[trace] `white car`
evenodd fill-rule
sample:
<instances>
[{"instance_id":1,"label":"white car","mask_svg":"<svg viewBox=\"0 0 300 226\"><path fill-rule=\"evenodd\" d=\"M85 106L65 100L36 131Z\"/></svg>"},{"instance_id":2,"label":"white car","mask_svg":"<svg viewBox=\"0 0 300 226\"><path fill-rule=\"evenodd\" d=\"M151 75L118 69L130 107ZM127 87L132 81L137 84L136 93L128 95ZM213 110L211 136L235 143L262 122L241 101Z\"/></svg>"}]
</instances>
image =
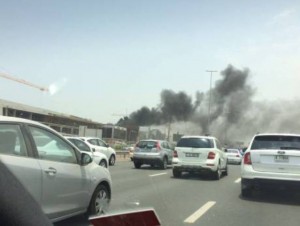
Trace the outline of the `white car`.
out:
<instances>
[{"instance_id":1,"label":"white car","mask_svg":"<svg viewBox=\"0 0 300 226\"><path fill-rule=\"evenodd\" d=\"M80 137L80 139L81 139L85 142L96 151L101 153L105 154L109 161L109 165L114 165L116 161L116 153L114 149L112 148L102 140L100 138L94 137Z\"/></svg>"},{"instance_id":2,"label":"white car","mask_svg":"<svg viewBox=\"0 0 300 226\"><path fill-rule=\"evenodd\" d=\"M270 189L283 188L295 188L299 189L300 183L300 135L296 134L280 134L259 134L254 136L247 150L244 155L243 161L241 167L241 195L245 197L251 197L253 189L272 188Z\"/></svg>"},{"instance_id":3,"label":"white car","mask_svg":"<svg viewBox=\"0 0 300 226\"><path fill-rule=\"evenodd\" d=\"M173 155L173 162L172 160L173 168L173 173L174 177L180 177L182 172L193 172L208 173L212 174L215 179L219 180L222 174L227 175L228 173L227 161L227 157L224 151L223 151L219 142L216 138L212 137L204 136L183 136L178 142Z\"/></svg>"},{"instance_id":4,"label":"white car","mask_svg":"<svg viewBox=\"0 0 300 226\"><path fill-rule=\"evenodd\" d=\"M43 211L53 222L87 212L92 215L98 214L102 213L106 209L111 198L111 177L108 170L94 163L90 155L81 152L61 135L54 130L42 124L29 120L18 118L0 116L0 161L4 163L39 204L40 204Z\"/></svg>"},{"instance_id":5,"label":"white car","mask_svg":"<svg viewBox=\"0 0 300 226\"><path fill-rule=\"evenodd\" d=\"M228 162L229 163L241 164L243 156L242 158L242 156L241 152L237 149L225 149L226 154Z\"/></svg>"},{"instance_id":6,"label":"white car","mask_svg":"<svg viewBox=\"0 0 300 226\"><path fill-rule=\"evenodd\" d=\"M86 153L90 155L93 159L95 163L103 167L108 168L108 160L105 154L98 152L97 152L91 147L81 139L77 137L66 137L66 139L67 139L79 149L82 153Z\"/></svg>"}]
</instances>

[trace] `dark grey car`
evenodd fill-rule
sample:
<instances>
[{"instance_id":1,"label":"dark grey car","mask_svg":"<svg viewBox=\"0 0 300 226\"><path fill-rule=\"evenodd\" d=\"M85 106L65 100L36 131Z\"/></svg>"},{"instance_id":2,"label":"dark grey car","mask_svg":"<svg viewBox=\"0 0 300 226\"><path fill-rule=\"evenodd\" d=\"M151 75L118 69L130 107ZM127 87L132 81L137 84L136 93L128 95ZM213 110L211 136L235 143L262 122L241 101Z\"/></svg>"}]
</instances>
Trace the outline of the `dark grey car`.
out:
<instances>
[{"instance_id":1,"label":"dark grey car","mask_svg":"<svg viewBox=\"0 0 300 226\"><path fill-rule=\"evenodd\" d=\"M163 140L142 140L137 143L137 144L135 148L135 151L133 155L133 160L135 168L140 168L142 164L147 164L151 166L151 167L158 166L162 169L166 169L168 164L172 164L173 152L171 146L167 141Z\"/></svg>"}]
</instances>

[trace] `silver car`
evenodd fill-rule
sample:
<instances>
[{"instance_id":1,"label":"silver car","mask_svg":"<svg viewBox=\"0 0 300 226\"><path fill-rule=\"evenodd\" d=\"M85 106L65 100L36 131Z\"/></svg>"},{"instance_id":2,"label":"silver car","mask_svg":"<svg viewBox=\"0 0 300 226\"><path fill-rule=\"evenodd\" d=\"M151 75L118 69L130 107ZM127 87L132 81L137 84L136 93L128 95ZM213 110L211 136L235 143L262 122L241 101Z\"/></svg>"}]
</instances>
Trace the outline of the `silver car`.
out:
<instances>
[{"instance_id":1,"label":"silver car","mask_svg":"<svg viewBox=\"0 0 300 226\"><path fill-rule=\"evenodd\" d=\"M135 168L140 168L142 164L147 164L153 167L157 165L158 166L162 169L166 169L168 164L172 164L173 154L173 152L171 146L167 141L161 140L140 140L136 145L134 153L132 158L134 163Z\"/></svg>"},{"instance_id":2,"label":"silver car","mask_svg":"<svg viewBox=\"0 0 300 226\"><path fill-rule=\"evenodd\" d=\"M111 198L111 179L109 171L93 162L92 158L87 153L81 153L76 147L55 131L48 127L39 123L33 121L17 118L0 116L0 159L20 181L23 185L41 206L45 214L54 222L60 220L79 214L88 212L91 215L99 214L105 211Z\"/></svg>"}]
</instances>

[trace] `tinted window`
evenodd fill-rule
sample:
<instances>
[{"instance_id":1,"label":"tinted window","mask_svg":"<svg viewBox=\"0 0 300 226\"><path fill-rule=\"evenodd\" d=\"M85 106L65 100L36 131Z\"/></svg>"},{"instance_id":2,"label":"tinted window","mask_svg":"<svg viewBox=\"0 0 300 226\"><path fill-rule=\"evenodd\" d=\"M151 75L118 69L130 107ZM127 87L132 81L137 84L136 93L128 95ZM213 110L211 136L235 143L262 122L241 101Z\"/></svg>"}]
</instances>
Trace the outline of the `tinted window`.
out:
<instances>
[{"instance_id":1,"label":"tinted window","mask_svg":"<svg viewBox=\"0 0 300 226\"><path fill-rule=\"evenodd\" d=\"M141 148L154 148L156 147L156 143L158 142L155 141L140 141L137 145L136 147Z\"/></svg>"},{"instance_id":2,"label":"tinted window","mask_svg":"<svg viewBox=\"0 0 300 226\"><path fill-rule=\"evenodd\" d=\"M2 124L1 126L0 124L0 154L12 155L23 156L27 156L27 151L23 136L19 126L17 125Z\"/></svg>"},{"instance_id":3,"label":"tinted window","mask_svg":"<svg viewBox=\"0 0 300 226\"><path fill-rule=\"evenodd\" d=\"M98 140L98 145L104 147L106 147L106 143L101 140Z\"/></svg>"},{"instance_id":4,"label":"tinted window","mask_svg":"<svg viewBox=\"0 0 300 226\"><path fill-rule=\"evenodd\" d=\"M177 144L177 147L184 147L201 148L212 148L214 147L213 142L211 139L203 138L181 138Z\"/></svg>"},{"instance_id":5,"label":"tinted window","mask_svg":"<svg viewBox=\"0 0 300 226\"><path fill-rule=\"evenodd\" d=\"M77 139L75 139L69 138L71 139L67 139L74 144L79 150L83 151L90 152L90 149L88 145L82 141Z\"/></svg>"},{"instance_id":6,"label":"tinted window","mask_svg":"<svg viewBox=\"0 0 300 226\"><path fill-rule=\"evenodd\" d=\"M89 142L88 143L92 144L93 145L99 146L99 145L96 139L91 139L87 141Z\"/></svg>"},{"instance_id":7,"label":"tinted window","mask_svg":"<svg viewBox=\"0 0 300 226\"><path fill-rule=\"evenodd\" d=\"M299 149L300 151L300 137L294 136L256 136L252 144L251 149L281 149L285 150L292 149Z\"/></svg>"},{"instance_id":8,"label":"tinted window","mask_svg":"<svg viewBox=\"0 0 300 226\"><path fill-rule=\"evenodd\" d=\"M30 126L30 130L32 134L35 143L38 151L39 157L41 159L54 161L72 163L77 163L77 159L74 151L72 147L66 142L59 137L47 130L40 128Z\"/></svg>"}]
</instances>

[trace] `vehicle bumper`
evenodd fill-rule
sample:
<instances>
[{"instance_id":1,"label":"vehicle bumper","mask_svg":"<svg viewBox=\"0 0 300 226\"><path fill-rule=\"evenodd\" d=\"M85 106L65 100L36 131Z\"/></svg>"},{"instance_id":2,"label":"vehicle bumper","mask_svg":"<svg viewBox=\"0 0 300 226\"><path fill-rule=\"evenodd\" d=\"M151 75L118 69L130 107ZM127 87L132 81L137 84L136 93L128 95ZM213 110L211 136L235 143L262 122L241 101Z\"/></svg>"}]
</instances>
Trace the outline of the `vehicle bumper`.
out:
<instances>
[{"instance_id":1,"label":"vehicle bumper","mask_svg":"<svg viewBox=\"0 0 300 226\"><path fill-rule=\"evenodd\" d=\"M234 163L239 164L243 161L240 159L231 159L227 158L227 162L230 163Z\"/></svg>"},{"instance_id":2,"label":"vehicle bumper","mask_svg":"<svg viewBox=\"0 0 300 226\"><path fill-rule=\"evenodd\" d=\"M259 190L265 190L263 189L272 190L284 189L295 190L299 190L300 188L300 181L282 180L269 179L259 178L250 179L242 178L241 184L242 188L247 188Z\"/></svg>"},{"instance_id":3,"label":"vehicle bumper","mask_svg":"<svg viewBox=\"0 0 300 226\"><path fill-rule=\"evenodd\" d=\"M200 163L202 164L196 163L192 163L182 162L177 159L173 159L172 163L174 171L175 170L177 170L183 172L216 172L218 167L218 164L214 164L216 163L212 161L208 161L205 163Z\"/></svg>"},{"instance_id":4,"label":"vehicle bumper","mask_svg":"<svg viewBox=\"0 0 300 226\"><path fill-rule=\"evenodd\" d=\"M138 162L142 164L149 164L149 165L153 164L157 164L163 162L163 160L161 156L133 156L132 159L134 162Z\"/></svg>"},{"instance_id":5,"label":"vehicle bumper","mask_svg":"<svg viewBox=\"0 0 300 226\"><path fill-rule=\"evenodd\" d=\"M271 172L265 172L255 171L251 165L249 166L247 165L243 166L242 164L241 177L242 181L241 182L242 188L246 188L246 187L250 188L263 189L263 188L270 189L279 189L283 188L294 189L300 189L300 174L281 173Z\"/></svg>"}]
</instances>

